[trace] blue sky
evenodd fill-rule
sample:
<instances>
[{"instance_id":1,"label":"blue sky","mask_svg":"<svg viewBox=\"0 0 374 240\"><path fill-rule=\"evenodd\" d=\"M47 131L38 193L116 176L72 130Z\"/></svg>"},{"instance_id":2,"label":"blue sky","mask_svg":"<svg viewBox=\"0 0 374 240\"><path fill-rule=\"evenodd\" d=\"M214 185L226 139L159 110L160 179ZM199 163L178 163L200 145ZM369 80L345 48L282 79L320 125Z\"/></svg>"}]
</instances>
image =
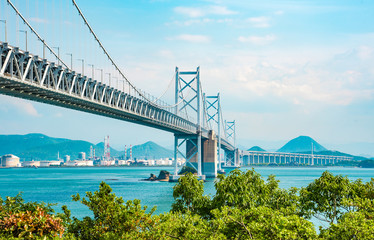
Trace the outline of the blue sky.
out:
<instances>
[{"instance_id":1,"label":"blue sky","mask_svg":"<svg viewBox=\"0 0 374 240\"><path fill-rule=\"evenodd\" d=\"M329 148L355 154L374 155L374 24L374 2L367 0L304 0L222 1L216 0L198 1L139 0L121 1L76 0L101 40L131 81L137 86L157 96L162 94L173 77L175 66L188 70L201 66L201 78L204 90L209 94L221 93L224 114L227 119L236 119L238 143L248 148L256 144L268 149L276 149L289 140L300 135L308 135ZM22 134L32 132L40 132L52 136L100 142L106 134L110 135L112 145L118 147L152 140L166 146L171 146L173 142L172 134L128 123L61 108L8 97L0 95L0 134ZM111 69L91 39L71 7L70 1L61 0L47 1L39 0L29 1L13 0L52 46L61 46L62 57L66 62L70 61L66 53L73 51L76 57L80 56L106 69ZM1 0L0 15L11 18L13 12L5 5L5 0ZM24 46L22 35L13 33L10 44ZM49 7L60 6L51 12L53 17L49 17L40 10ZM169 90L164 100L171 100L172 89ZM3 42L3 25L0 25L0 37ZM77 71L80 63L74 59L74 64ZM38 44L29 44L39 52ZM23 28L21 24L14 28Z\"/></svg>"}]
</instances>

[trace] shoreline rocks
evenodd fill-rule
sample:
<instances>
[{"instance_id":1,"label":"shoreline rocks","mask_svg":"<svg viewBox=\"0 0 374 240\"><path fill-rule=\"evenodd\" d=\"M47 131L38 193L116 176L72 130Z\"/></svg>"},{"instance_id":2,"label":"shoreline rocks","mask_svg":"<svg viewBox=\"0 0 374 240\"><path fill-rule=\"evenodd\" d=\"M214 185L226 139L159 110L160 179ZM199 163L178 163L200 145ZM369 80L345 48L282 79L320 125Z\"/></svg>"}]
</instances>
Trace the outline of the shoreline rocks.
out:
<instances>
[{"instance_id":1,"label":"shoreline rocks","mask_svg":"<svg viewBox=\"0 0 374 240\"><path fill-rule=\"evenodd\" d=\"M145 179L142 180L146 181L165 181L165 182L169 181L170 174L169 172L165 170L161 170L158 177L157 178L155 174L151 173L149 178Z\"/></svg>"}]
</instances>

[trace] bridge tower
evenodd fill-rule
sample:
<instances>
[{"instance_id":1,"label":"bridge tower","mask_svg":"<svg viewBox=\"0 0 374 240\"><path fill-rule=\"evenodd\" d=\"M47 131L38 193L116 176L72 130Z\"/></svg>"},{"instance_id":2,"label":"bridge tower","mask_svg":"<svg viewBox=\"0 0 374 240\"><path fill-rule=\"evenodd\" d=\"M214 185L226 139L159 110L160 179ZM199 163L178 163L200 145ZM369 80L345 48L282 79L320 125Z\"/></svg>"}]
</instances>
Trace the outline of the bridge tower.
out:
<instances>
[{"instance_id":1,"label":"bridge tower","mask_svg":"<svg viewBox=\"0 0 374 240\"><path fill-rule=\"evenodd\" d=\"M233 121L225 121L225 135L227 139L231 140L234 144L234 151L225 151L225 165L228 167L239 167L240 165L239 158L240 160L239 152L237 148L236 150L236 124L235 120Z\"/></svg>"},{"instance_id":2,"label":"bridge tower","mask_svg":"<svg viewBox=\"0 0 374 240\"><path fill-rule=\"evenodd\" d=\"M218 170L217 168L217 163L214 168L215 173L220 172L220 173L224 172L222 168L221 144L221 129L222 115L220 101L220 93L216 94L218 95L210 96L205 96L205 93L204 96L205 104L206 106L207 124L210 124L210 129L214 129L217 130L217 135L216 137L218 141L217 144L218 167Z\"/></svg>"},{"instance_id":3,"label":"bridge tower","mask_svg":"<svg viewBox=\"0 0 374 240\"><path fill-rule=\"evenodd\" d=\"M185 165L195 168L199 177L204 178L206 177L202 175L202 157L201 118L202 114L201 107L201 97L200 68L198 67L196 71L179 71L178 67L176 67L175 74L175 114L179 116L183 116L192 122L196 121L196 134L191 135L185 134L174 134L174 175L177 180L178 173L178 156L180 155L186 159ZM181 148L184 144L186 147L185 155ZM192 115L196 116L196 119L191 119Z\"/></svg>"}]
</instances>

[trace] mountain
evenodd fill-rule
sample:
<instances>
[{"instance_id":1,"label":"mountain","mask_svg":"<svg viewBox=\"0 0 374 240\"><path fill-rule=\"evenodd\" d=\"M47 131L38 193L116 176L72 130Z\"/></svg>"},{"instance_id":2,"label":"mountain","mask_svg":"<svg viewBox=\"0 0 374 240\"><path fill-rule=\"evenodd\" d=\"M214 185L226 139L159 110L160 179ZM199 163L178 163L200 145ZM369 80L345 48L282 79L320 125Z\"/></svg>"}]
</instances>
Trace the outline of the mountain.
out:
<instances>
[{"instance_id":1,"label":"mountain","mask_svg":"<svg viewBox=\"0 0 374 240\"><path fill-rule=\"evenodd\" d=\"M103 156L104 152L104 142L101 142L93 146L95 149L95 156ZM119 151L111 147L110 148L110 155L116 157L117 157L122 155L124 151Z\"/></svg>"},{"instance_id":2,"label":"mountain","mask_svg":"<svg viewBox=\"0 0 374 240\"><path fill-rule=\"evenodd\" d=\"M262 148L258 146L254 146L247 150L248 151L255 151L263 152L267 151Z\"/></svg>"},{"instance_id":3,"label":"mountain","mask_svg":"<svg viewBox=\"0 0 374 240\"><path fill-rule=\"evenodd\" d=\"M317 142L310 137L306 136L300 136L291 140L278 150L277 152L289 152L293 153L306 152L310 152L312 148L312 143L313 145L313 150L314 152L327 151L327 149L325 148Z\"/></svg>"},{"instance_id":4,"label":"mountain","mask_svg":"<svg viewBox=\"0 0 374 240\"><path fill-rule=\"evenodd\" d=\"M47 136L42 134L36 133L31 134L21 135L0 135L0 156L6 154L11 153L19 157L23 160L56 160L58 152L59 152L61 158L65 155L70 155L72 159L76 159L79 152L85 152L87 157L90 151L90 147L95 145L86 141L65 139L63 138L55 138ZM98 149L97 150L102 152L104 150Z\"/></svg>"},{"instance_id":5,"label":"mountain","mask_svg":"<svg viewBox=\"0 0 374 240\"><path fill-rule=\"evenodd\" d=\"M31 133L33 134L19 135L0 135L0 155L5 155L3 154L11 153L18 154L32 148L37 147L44 145L55 144L61 143L67 141L67 139L59 138L52 138L45 135L36 133Z\"/></svg>"},{"instance_id":6,"label":"mountain","mask_svg":"<svg viewBox=\"0 0 374 240\"><path fill-rule=\"evenodd\" d=\"M77 158L79 152L85 152L87 157L89 155L91 143L85 141L73 140L68 140L61 143L43 145L30 148L19 153L14 154L23 159L28 160L32 159L39 160L57 160L57 154L58 152L61 159L66 155L70 155L72 160Z\"/></svg>"},{"instance_id":7,"label":"mountain","mask_svg":"<svg viewBox=\"0 0 374 240\"><path fill-rule=\"evenodd\" d=\"M149 141L145 143L140 145L133 146L132 149L133 158L142 159L153 159L168 158L172 158L173 156L173 151L165 148L151 141ZM129 156L129 148L127 151L127 156Z\"/></svg>"},{"instance_id":8,"label":"mountain","mask_svg":"<svg viewBox=\"0 0 374 240\"><path fill-rule=\"evenodd\" d=\"M102 142L95 145L89 142L80 140L73 140L61 138L55 138L40 134L27 134L25 135L0 135L0 156L7 154L13 154L19 157L23 160L56 160L58 151L61 158L66 155L70 155L71 159L75 159L78 157L78 153L85 152L87 158L89 155L91 146L94 147L96 156L102 156L104 151L104 143ZM149 159L169 158L173 156L173 151L167 149L160 146L153 142L150 141L140 145L133 146L132 153L133 158L142 159L146 158ZM111 156L118 157L124 155L124 151L119 151L110 147ZM130 150L127 148L127 156L130 157Z\"/></svg>"}]
</instances>

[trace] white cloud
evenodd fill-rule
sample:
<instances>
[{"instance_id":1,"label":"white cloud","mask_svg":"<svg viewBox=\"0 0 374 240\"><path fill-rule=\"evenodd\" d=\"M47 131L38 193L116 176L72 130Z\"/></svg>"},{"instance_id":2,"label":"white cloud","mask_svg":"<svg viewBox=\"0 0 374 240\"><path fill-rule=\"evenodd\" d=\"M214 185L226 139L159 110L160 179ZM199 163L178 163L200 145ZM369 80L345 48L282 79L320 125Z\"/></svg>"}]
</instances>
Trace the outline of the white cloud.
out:
<instances>
[{"instance_id":1,"label":"white cloud","mask_svg":"<svg viewBox=\"0 0 374 240\"><path fill-rule=\"evenodd\" d=\"M183 34L182 34L172 38L168 38L168 40L180 40L193 43L208 43L210 42L210 38L208 36L202 35Z\"/></svg>"},{"instance_id":2,"label":"white cloud","mask_svg":"<svg viewBox=\"0 0 374 240\"><path fill-rule=\"evenodd\" d=\"M25 100L17 98L6 96L1 96L0 99L1 99L1 103L7 110L5 111L7 111L11 110L7 108L15 109L19 112L23 114L25 114L36 117L39 117L40 115L32 104L32 103L29 102Z\"/></svg>"},{"instance_id":3,"label":"white cloud","mask_svg":"<svg viewBox=\"0 0 374 240\"><path fill-rule=\"evenodd\" d=\"M259 28L266 28L270 27L270 22L269 24L270 19L269 17L261 16L259 17L252 17L247 19L248 22L250 23L252 27Z\"/></svg>"},{"instance_id":4,"label":"white cloud","mask_svg":"<svg viewBox=\"0 0 374 240\"><path fill-rule=\"evenodd\" d=\"M44 19L36 17L34 17L30 18L31 23L32 22L39 23L48 23L48 20L46 19Z\"/></svg>"},{"instance_id":5,"label":"white cloud","mask_svg":"<svg viewBox=\"0 0 374 240\"><path fill-rule=\"evenodd\" d=\"M208 14L221 15L230 15L237 14L237 12L227 9L227 7L221 6L210 6L212 7L208 7Z\"/></svg>"},{"instance_id":6,"label":"white cloud","mask_svg":"<svg viewBox=\"0 0 374 240\"><path fill-rule=\"evenodd\" d=\"M276 37L273 35L268 35L264 36L247 36L249 37L240 36L238 39L238 41L245 43L247 42L251 43L255 45L267 45L276 40Z\"/></svg>"},{"instance_id":7,"label":"white cloud","mask_svg":"<svg viewBox=\"0 0 374 240\"><path fill-rule=\"evenodd\" d=\"M308 106L308 109L330 106L347 106L364 102L371 102L374 98L374 84L372 84L374 77L374 73L370 73L372 66L371 62L374 61L374 53L370 55L365 55L364 59L361 59L361 48L349 50L345 54L337 53L332 54L324 52L324 49L310 49L310 53L303 53L303 55L310 57L304 59L300 54L288 52L272 52L271 57L265 57L253 55L238 55L234 57L227 57L224 65L216 68L209 73L209 78L216 79L222 79L223 83L216 87L217 89L224 88L229 85L231 87L226 89L226 93L232 96L238 97L244 101L253 101L253 98L262 99L261 101L268 99L281 99L291 105L297 105L301 107ZM312 54L319 55L319 57L314 59Z\"/></svg>"},{"instance_id":8,"label":"white cloud","mask_svg":"<svg viewBox=\"0 0 374 240\"><path fill-rule=\"evenodd\" d=\"M236 12L228 9L227 7L223 6L216 6L196 7L180 7L182 6L174 8L174 11L179 14L185 15L189 17L194 18L203 17L209 15L232 15L238 13Z\"/></svg>"},{"instance_id":9,"label":"white cloud","mask_svg":"<svg viewBox=\"0 0 374 240\"><path fill-rule=\"evenodd\" d=\"M284 11L280 10L277 11L273 13L276 15L283 15L284 13Z\"/></svg>"}]
</instances>

